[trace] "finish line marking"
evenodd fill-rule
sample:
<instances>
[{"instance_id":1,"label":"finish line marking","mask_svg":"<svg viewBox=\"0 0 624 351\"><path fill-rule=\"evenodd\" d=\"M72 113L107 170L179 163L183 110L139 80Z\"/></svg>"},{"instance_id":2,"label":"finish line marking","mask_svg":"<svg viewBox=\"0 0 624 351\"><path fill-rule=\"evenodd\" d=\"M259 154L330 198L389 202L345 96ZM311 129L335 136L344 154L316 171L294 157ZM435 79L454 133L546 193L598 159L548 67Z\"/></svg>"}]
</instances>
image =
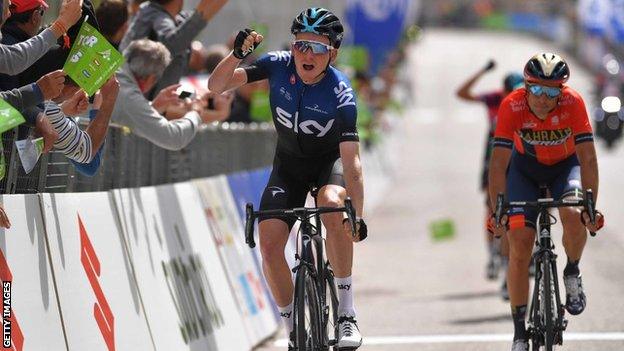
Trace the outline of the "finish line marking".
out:
<instances>
[{"instance_id":1,"label":"finish line marking","mask_svg":"<svg viewBox=\"0 0 624 351\"><path fill-rule=\"evenodd\" d=\"M427 344L450 343L479 342L509 342L513 339L513 334L462 334L460 335L430 335L408 336L391 336L369 337L364 337L363 345L388 345L411 344ZM606 332L604 333L564 333L564 341L624 341L624 332ZM287 339L279 339L274 342L274 346L279 347L283 347L287 346Z\"/></svg>"}]
</instances>

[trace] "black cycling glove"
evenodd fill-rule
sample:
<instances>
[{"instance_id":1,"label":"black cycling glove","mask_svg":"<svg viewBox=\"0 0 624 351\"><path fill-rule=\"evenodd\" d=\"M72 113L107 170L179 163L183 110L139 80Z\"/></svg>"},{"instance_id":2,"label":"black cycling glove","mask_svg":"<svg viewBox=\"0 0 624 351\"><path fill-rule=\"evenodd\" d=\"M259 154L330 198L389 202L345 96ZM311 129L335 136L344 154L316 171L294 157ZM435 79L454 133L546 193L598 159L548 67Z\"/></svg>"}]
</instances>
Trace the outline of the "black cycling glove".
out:
<instances>
[{"instance_id":1,"label":"black cycling glove","mask_svg":"<svg viewBox=\"0 0 624 351\"><path fill-rule=\"evenodd\" d=\"M362 241L367 238L368 234L368 231L367 226L363 218L358 218L356 222L357 223L359 224L359 230L358 232L359 236L359 240Z\"/></svg>"},{"instance_id":2,"label":"black cycling glove","mask_svg":"<svg viewBox=\"0 0 624 351\"><path fill-rule=\"evenodd\" d=\"M253 52L257 47L260 43L254 43L254 45L243 52L242 47L246 39L254 30L247 28L246 29L239 31L235 39L234 44L233 55L238 59L243 59Z\"/></svg>"}]
</instances>

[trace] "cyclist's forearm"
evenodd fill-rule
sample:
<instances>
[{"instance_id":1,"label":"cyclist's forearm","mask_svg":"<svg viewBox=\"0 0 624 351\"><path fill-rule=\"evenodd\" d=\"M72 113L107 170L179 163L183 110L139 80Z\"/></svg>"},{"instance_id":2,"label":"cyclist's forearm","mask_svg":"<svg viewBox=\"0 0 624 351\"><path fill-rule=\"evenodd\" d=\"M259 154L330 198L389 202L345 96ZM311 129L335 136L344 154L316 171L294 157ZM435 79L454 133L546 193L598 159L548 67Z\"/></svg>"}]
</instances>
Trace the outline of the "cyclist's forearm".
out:
<instances>
[{"instance_id":1,"label":"cyclist's forearm","mask_svg":"<svg viewBox=\"0 0 624 351\"><path fill-rule=\"evenodd\" d=\"M593 190L594 201L597 201L598 195L599 180L597 160L594 158L593 160L589 160L585 164L581 164L581 180L582 186L584 190L589 189Z\"/></svg>"},{"instance_id":2,"label":"cyclist's forearm","mask_svg":"<svg viewBox=\"0 0 624 351\"><path fill-rule=\"evenodd\" d=\"M506 173L511 157L512 150L504 147L494 147L492 151L489 167L488 186L490 198L490 209L494 210L496 205L497 195L501 193L505 194L506 184Z\"/></svg>"},{"instance_id":3,"label":"cyclist's forearm","mask_svg":"<svg viewBox=\"0 0 624 351\"><path fill-rule=\"evenodd\" d=\"M598 188L599 178L598 165L594 142L586 142L576 145L577 155L581 170L581 181L583 189L592 189L594 195L594 201L596 201L598 196Z\"/></svg>"},{"instance_id":4,"label":"cyclist's forearm","mask_svg":"<svg viewBox=\"0 0 624 351\"><path fill-rule=\"evenodd\" d=\"M223 93L228 87L233 77L235 71L242 60L235 58L231 52L227 57L220 62L212 73L209 78L208 85L208 89L213 92L219 93Z\"/></svg>"},{"instance_id":5,"label":"cyclist's forearm","mask_svg":"<svg viewBox=\"0 0 624 351\"><path fill-rule=\"evenodd\" d=\"M490 169L489 180L489 192L490 208L493 212L495 210L497 197L499 193L505 194L506 184L506 176L504 172L493 172Z\"/></svg>"},{"instance_id":6,"label":"cyclist's forearm","mask_svg":"<svg viewBox=\"0 0 624 351\"><path fill-rule=\"evenodd\" d=\"M345 165L344 170L344 175L347 193L347 194L351 199L356 212L357 217L363 217L363 204L364 200L363 181L363 177L361 165L359 157L355 157L357 158L351 162L354 164L349 165Z\"/></svg>"}]
</instances>

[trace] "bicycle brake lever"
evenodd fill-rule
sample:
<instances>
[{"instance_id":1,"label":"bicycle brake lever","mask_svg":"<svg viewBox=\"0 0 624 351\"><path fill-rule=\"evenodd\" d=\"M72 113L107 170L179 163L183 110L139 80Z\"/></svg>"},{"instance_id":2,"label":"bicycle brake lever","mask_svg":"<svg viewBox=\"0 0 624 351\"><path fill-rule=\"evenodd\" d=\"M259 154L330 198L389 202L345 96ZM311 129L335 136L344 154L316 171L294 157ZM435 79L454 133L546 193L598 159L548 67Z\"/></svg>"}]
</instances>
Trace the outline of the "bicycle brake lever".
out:
<instances>
[{"instance_id":1,"label":"bicycle brake lever","mask_svg":"<svg viewBox=\"0 0 624 351\"><path fill-rule=\"evenodd\" d=\"M593 191L591 189L587 189L585 192L585 203L586 211L589 217L591 225L595 225L596 219L596 213L593 195ZM594 237L596 236L596 232L594 232L590 231L590 235Z\"/></svg>"},{"instance_id":2,"label":"bicycle brake lever","mask_svg":"<svg viewBox=\"0 0 624 351\"><path fill-rule=\"evenodd\" d=\"M344 202L347 216L350 223L351 231L352 236L355 237L357 233L356 232L356 217L355 210L353 206L350 198L346 198Z\"/></svg>"}]
</instances>

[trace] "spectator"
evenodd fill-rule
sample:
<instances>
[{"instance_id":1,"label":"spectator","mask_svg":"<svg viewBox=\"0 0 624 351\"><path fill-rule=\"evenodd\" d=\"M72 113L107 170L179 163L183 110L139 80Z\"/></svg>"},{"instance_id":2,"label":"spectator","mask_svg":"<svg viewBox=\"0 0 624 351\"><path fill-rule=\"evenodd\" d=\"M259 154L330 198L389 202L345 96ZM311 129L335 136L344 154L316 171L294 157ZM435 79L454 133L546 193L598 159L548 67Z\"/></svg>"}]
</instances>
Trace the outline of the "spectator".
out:
<instances>
[{"instance_id":1,"label":"spectator","mask_svg":"<svg viewBox=\"0 0 624 351\"><path fill-rule=\"evenodd\" d=\"M100 88L101 99L100 106L94 106L100 110L96 112L97 116L89 124L85 131L81 130L74 119L68 116L74 116L84 113L88 106L88 95L72 82L66 83L60 95L52 101L46 101L44 113L60 136L54 144L54 148L66 155L70 159L80 163L88 163L92 161L100 149L105 139L114 105L119 91L119 83L114 75Z\"/></svg>"},{"instance_id":2,"label":"spectator","mask_svg":"<svg viewBox=\"0 0 624 351\"><path fill-rule=\"evenodd\" d=\"M96 14L97 20L100 25L100 33L116 48L118 48L121 41L128 29L129 23L129 7L126 0L103 0L96 10Z\"/></svg>"},{"instance_id":3,"label":"spectator","mask_svg":"<svg viewBox=\"0 0 624 351\"><path fill-rule=\"evenodd\" d=\"M66 30L66 35L57 41L57 45L53 47L42 57L27 69L19 75L21 85L33 82L50 71L62 69L70 52L72 43L77 40L78 34L83 22L87 22L92 26L99 31L99 25L96 18L94 9L91 0L70 0L73 1L79 1L82 5L78 13L83 13L79 20L72 26Z\"/></svg>"},{"instance_id":4,"label":"spectator","mask_svg":"<svg viewBox=\"0 0 624 351\"><path fill-rule=\"evenodd\" d=\"M206 25L208 21L224 6L227 0L201 0L193 13L181 12L184 0L151 0L146 5L142 5L133 20L127 33L123 39L120 47L123 51L133 40L145 38L163 43L173 57L171 63L166 69L162 76L147 97L152 99L160 90L173 84L177 84L182 76L186 74L188 69L191 42Z\"/></svg>"},{"instance_id":5,"label":"spectator","mask_svg":"<svg viewBox=\"0 0 624 351\"><path fill-rule=\"evenodd\" d=\"M56 44L56 40L62 36L65 32L77 22L81 15L81 10L82 0L68 0L64 2L59 15L55 22L47 29L35 36L31 35L29 39L20 43L9 43L14 45L0 45L0 73L15 75L22 72L29 67L45 54L48 50ZM42 0L14 0L12 3L8 0L0 0L2 3L2 17L0 21L0 27L8 19L12 12L18 14L22 14L30 12L30 15L24 15L39 21L41 16L38 11L47 8L47 4ZM1 44L6 44L3 39Z\"/></svg>"},{"instance_id":6,"label":"spectator","mask_svg":"<svg viewBox=\"0 0 624 351\"><path fill-rule=\"evenodd\" d=\"M159 79L171 61L171 56L164 44L146 39L142 39L132 42L124 51L125 63L118 73L121 93L115 107L113 114L116 122L129 127L136 134L163 148L170 150L178 150L188 145L195 135L203 117L205 122L212 122L205 108L207 101L196 99L185 103L184 115L177 119L169 120L163 115L169 105L175 104L179 101L178 96L175 92L179 85L172 85L162 90L151 104L145 95L150 91Z\"/></svg>"},{"instance_id":7,"label":"spectator","mask_svg":"<svg viewBox=\"0 0 624 351\"><path fill-rule=\"evenodd\" d=\"M41 103L45 100L52 99L58 97L62 90L65 74L61 71L56 71L48 74L39 79L37 82L20 88L16 88L8 91L4 91L0 92L0 97L6 101L16 109L22 113L29 108L37 105Z\"/></svg>"},{"instance_id":8,"label":"spectator","mask_svg":"<svg viewBox=\"0 0 624 351\"><path fill-rule=\"evenodd\" d=\"M130 0L130 2L128 6L129 15L130 17L134 17L139 10L140 6L141 5L146 2L148 1L146 0Z\"/></svg>"}]
</instances>

